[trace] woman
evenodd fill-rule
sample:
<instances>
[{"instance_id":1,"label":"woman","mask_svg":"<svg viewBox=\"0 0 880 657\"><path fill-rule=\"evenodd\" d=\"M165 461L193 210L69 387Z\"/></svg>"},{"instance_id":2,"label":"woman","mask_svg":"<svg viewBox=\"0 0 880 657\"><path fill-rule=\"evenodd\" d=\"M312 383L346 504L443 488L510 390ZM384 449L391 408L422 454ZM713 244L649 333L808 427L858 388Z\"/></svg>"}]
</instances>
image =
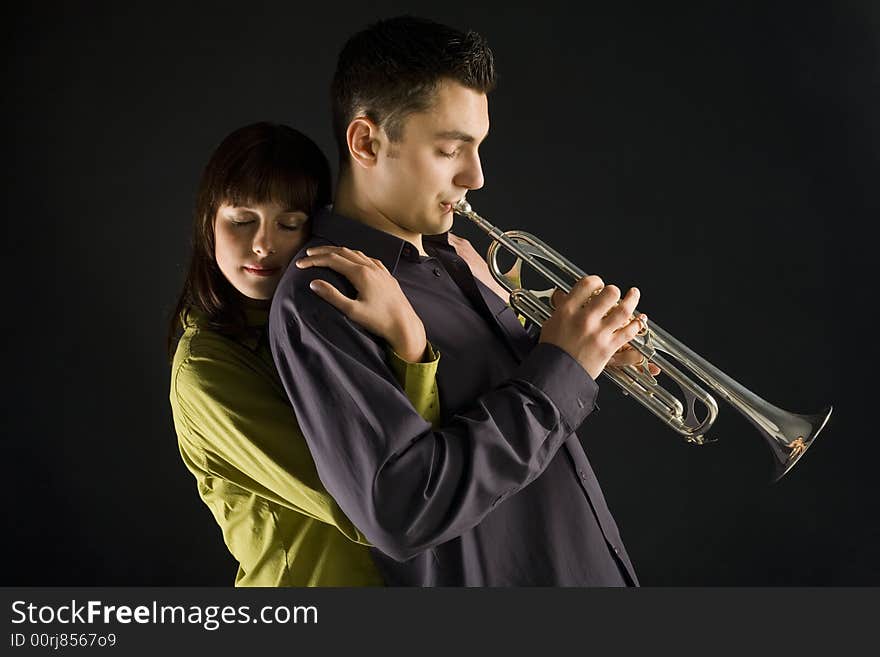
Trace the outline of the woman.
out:
<instances>
[{"instance_id":1,"label":"woman","mask_svg":"<svg viewBox=\"0 0 880 657\"><path fill-rule=\"evenodd\" d=\"M172 356L170 400L182 459L197 481L199 493L220 526L227 546L239 563L235 586L382 585L363 534L348 520L320 483L314 464L275 369L267 341L268 306L281 276L307 237L309 216L331 200L331 175L325 156L309 138L288 126L260 123L238 129L223 140L204 169L197 198L190 267L169 330L169 352ZM360 303L348 316L387 340L388 361L415 407L428 422L436 422L439 413L435 377L438 357L426 340L423 326L394 279L380 263L357 252L339 249L341 257L374 270L358 290L358 299L399 297L399 317L380 316L367 302ZM335 289L326 282L314 290L332 303Z\"/></svg>"}]
</instances>

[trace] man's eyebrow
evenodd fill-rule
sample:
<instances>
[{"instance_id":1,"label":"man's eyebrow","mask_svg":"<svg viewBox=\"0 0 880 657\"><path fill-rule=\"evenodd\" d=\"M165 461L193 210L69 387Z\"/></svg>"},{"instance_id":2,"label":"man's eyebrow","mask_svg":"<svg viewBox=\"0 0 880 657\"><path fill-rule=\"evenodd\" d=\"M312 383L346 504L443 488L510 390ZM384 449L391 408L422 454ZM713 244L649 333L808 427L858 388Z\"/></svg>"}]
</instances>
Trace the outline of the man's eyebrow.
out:
<instances>
[{"instance_id":1,"label":"man's eyebrow","mask_svg":"<svg viewBox=\"0 0 880 657\"><path fill-rule=\"evenodd\" d=\"M471 135L455 130L448 130L435 133L435 138L442 139L451 139L470 143L475 141L475 138Z\"/></svg>"}]
</instances>

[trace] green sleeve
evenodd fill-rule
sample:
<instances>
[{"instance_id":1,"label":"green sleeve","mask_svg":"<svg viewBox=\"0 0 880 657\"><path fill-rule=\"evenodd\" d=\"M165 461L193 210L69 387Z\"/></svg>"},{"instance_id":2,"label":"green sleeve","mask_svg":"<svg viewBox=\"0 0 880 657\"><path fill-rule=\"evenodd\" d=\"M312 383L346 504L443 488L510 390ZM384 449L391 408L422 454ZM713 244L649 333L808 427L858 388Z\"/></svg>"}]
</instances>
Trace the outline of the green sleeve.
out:
<instances>
[{"instance_id":1,"label":"green sleeve","mask_svg":"<svg viewBox=\"0 0 880 657\"><path fill-rule=\"evenodd\" d=\"M439 398L436 380L436 375L440 354L434 350L429 341L427 348L427 361L418 363L412 363L403 359L389 347L387 349L390 367L416 411L427 421L436 427L439 417Z\"/></svg>"},{"instance_id":2,"label":"green sleeve","mask_svg":"<svg viewBox=\"0 0 880 657\"><path fill-rule=\"evenodd\" d=\"M511 274L511 283L514 289L522 286L521 277L520 273ZM526 318L522 315L516 312L516 310L511 304L508 299L508 304L511 308L515 312L518 319L522 326L525 327Z\"/></svg>"},{"instance_id":3,"label":"green sleeve","mask_svg":"<svg viewBox=\"0 0 880 657\"><path fill-rule=\"evenodd\" d=\"M349 539L366 544L367 540L347 518L320 482L314 463L291 406L272 368L245 348L232 348L221 338L208 335L195 346L183 340L180 347L188 352L175 358L171 390L171 402L182 455L189 469L224 479L275 503L337 527ZM439 356L431 350L432 362L413 364L403 361L393 366L409 398L427 421L433 422L437 412L436 372Z\"/></svg>"},{"instance_id":4,"label":"green sleeve","mask_svg":"<svg viewBox=\"0 0 880 657\"><path fill-rule=\"evenodd\" d=\"M522 326L525 327L526 317L516 312L516 310L508 301L508 306L513 310Z\"/></svg>"}]
</instances>

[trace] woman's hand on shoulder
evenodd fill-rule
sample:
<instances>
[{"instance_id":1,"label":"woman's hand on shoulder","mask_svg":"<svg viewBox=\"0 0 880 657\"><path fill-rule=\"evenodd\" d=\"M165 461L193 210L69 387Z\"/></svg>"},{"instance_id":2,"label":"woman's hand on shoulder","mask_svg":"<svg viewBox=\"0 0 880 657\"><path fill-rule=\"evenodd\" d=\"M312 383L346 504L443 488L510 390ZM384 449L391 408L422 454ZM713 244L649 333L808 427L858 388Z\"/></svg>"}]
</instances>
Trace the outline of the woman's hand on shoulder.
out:
<instances>
[{"instance_id":1,"label":"woman's hand on shoulder","mask_svg":"<svg viewBox=\"0 0 880 657\"><path fill-rule=\"evenodd\" d=\"M400 357L410 362L420 362L425 354L427 342L424 326L395 279L380 260L366 256L363 252L343 247L329 246L308 247L305 257L296 261L296 266L303 268L318 266L330 268L347 278L355 287L358 295L356 299L349 298L327 281L316 279L309 285L316 294L369 331L385 339Z\"/></svg>"}]
</instances>

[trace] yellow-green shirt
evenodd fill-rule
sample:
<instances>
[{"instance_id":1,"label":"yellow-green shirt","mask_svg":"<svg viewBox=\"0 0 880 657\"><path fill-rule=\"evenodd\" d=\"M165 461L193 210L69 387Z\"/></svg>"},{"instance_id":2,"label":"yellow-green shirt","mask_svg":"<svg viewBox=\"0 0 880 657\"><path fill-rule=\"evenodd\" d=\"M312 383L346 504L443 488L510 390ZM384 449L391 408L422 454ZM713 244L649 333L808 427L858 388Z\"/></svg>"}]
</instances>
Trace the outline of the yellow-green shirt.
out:
<instances>
[{"instance_id":1,"label":"yellow-green shirt","mask_svg":"<svg viewBox=\"0 0 880 657\"><path fill-rule=\"evenodd\" d=\"M266 339L267 310L247 310L248 324L254 334L234 340L208 328L203 316L190 309L172 364L170 398L180 452L185 464L196 478L199 493L221 528L226 545L239 564L235 586L358 586L383 585L370 556L367 539L347 518L319 481L314 462L277 374ZM415 408L427 421L436 424L440 412L435 379L439 356L429 345L429 363L408 363L388 347L388 362Z\"/></svg>"}]
</instances>

